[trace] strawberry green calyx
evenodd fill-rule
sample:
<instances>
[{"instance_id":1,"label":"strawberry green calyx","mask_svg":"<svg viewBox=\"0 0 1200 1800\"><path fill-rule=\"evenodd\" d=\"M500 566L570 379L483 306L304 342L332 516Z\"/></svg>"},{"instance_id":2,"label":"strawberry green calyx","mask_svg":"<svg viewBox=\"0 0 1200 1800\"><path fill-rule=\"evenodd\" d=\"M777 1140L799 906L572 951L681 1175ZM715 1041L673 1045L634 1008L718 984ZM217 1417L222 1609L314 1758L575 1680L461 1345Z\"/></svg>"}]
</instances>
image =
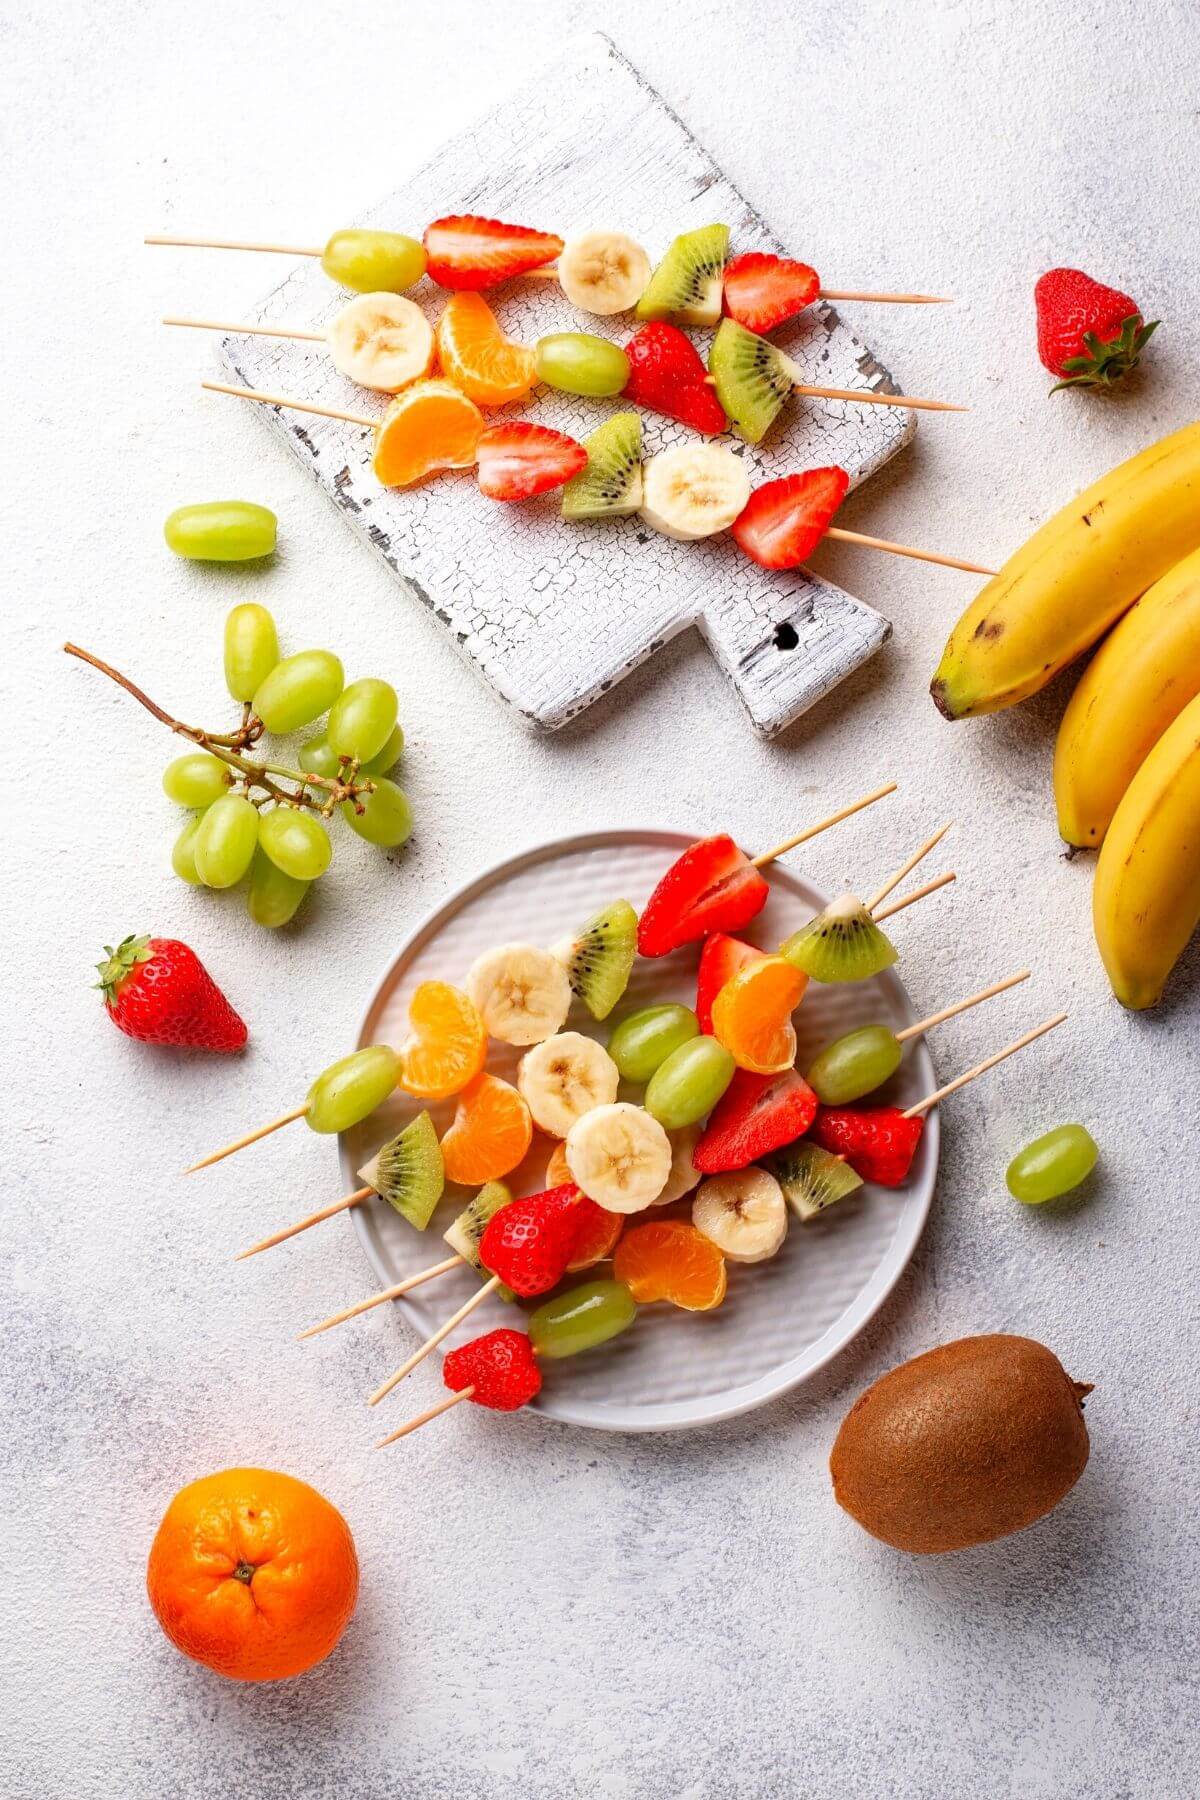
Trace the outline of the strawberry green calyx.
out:
<instances>
[{"instance_id":1,"label":"strawberry green calyx","mask_svg":"<svg viewBox=\"0 0 1200 1800\"><path fill-rule=\"evenodd\" d=\"M1061 365L1065 377L1051 388L1051 393L1075 386L1110 388L1137 366L1142 352L1160 321L1145 323L1140 313L1135 312L1125 319L1115 337L1103 342L1093 331L1082 334L1087 353L1066 359Z\"/></svg>"},{"instance_id":2,"label":"strawberry green calyx","mask_svg":"<svg viewBox=\"0 0 1200 1800\"><path fill-rule=\"evenodd\" d=\"M113 1005L122 985L136 967L150 959L152 954L149 935L130 935L121 941L116 948L105 946L105 960L96 965L100 978L95 986L103 992L106 1004Z\"/></svg>"}]
</instances>

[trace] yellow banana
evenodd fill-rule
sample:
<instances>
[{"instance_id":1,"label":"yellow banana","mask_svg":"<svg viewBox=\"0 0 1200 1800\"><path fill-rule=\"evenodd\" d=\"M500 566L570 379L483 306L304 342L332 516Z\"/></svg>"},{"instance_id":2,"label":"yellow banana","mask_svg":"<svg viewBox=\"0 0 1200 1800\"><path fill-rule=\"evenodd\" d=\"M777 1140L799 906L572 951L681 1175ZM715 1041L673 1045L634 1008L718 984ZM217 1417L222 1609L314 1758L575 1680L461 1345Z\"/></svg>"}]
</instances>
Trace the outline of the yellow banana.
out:
<instances>
[{"instance_id":1,"label":"yellow banana","mask_svg":"<svg viewBox=\"0 0 1200 1800\"><path fill-rule=\"evenodd\" d=\"M1029 697L1096 641L1142 592L1200 544L1200 425L1199 421L1158 442L1105 475L1040 528L987 585L954 628L930 687L936 705L950 719L999 710Z\"/></svg>"},{"instance_id":2,"label":"yellow banana","mask_svg":"<svg viewBox=\"0 0 1200 1800\"><path fill-rule=\"evenodd\" d=\"M1200 690L1200 552L1195 551L1154 584L1116 625L1085 671L1064 714L1055 750L1054 781L1060 833L1069 844L1095 848L1102 841L1121 797L1155 742Z\"/></svg>"},{"instance_id":3,"label":"yellow banana","mask_svg":"<svg viewBox=\"0 0 1200 1800\"><path fill-rule=\"evenodd\" d=\"M1098 947L1114 992L1123 1005L1137 1011L1156 1004L1169 973L1200 921L1200 700L1197 696L1174 720L1150 751L1120 800L1100 851L1093 890L1093 918Z\"/></svg>"}]
</instances>

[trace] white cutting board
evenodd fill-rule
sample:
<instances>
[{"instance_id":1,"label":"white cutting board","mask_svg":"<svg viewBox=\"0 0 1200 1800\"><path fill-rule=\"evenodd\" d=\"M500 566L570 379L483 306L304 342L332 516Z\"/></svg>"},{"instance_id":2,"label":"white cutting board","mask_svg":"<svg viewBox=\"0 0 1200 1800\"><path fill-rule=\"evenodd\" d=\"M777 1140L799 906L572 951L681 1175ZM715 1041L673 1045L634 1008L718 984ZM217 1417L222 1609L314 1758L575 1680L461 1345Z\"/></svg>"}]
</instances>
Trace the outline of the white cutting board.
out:
<instances>
[{"instance_id":1,"label":"white cutting board","mask_svg":"<svg viewBox=\"0 0 1200 1800\"><path fill-rule=\"evenodd\" d=\"M698 625L743 701L756 731L769 736L796 718L881 647L892 628L878 612L808 571L766 572L748 560L727 536L685 545L655 534L637 518L567 525L554 493L525 504L499 504L482 495L468 472L445 474L408 490L383 490L371 473L372 434L346 423L265 408L258 409L351 524L441 621L494 690L536 730L557 730L681 630ZM657 95L604 36L584 38L357 221L418 235L436 216L473 211L570 235L605 225L629 231L656 261L677 233L717 221L731 225L733 250L785 248ZM733 445L749 462L752 483L835 462L858 484L911 438L915 421L907 409L793 399L762 446ZM231 335L221 341L224 360L238 382L369 415L383 414L387 398L365 392L337 373L320 345ZM829 305L817 305L776 336L813 384L888 389L892 379ZM625 341L637 322L585 318L571 309L555 283L526 281L488 295L509 335L529 344L550 330L585 329ZM347 299L309 259L263 300L255 318L322 328ZM505 413L534 419L582 439L623 402L587 400L541 388ZM646 453L695 437L686 427L643 414ZM445 295L424 281L412 294L434 321ZM706 357L710 333L691 334Z\"/></svg>"}]
</instances>

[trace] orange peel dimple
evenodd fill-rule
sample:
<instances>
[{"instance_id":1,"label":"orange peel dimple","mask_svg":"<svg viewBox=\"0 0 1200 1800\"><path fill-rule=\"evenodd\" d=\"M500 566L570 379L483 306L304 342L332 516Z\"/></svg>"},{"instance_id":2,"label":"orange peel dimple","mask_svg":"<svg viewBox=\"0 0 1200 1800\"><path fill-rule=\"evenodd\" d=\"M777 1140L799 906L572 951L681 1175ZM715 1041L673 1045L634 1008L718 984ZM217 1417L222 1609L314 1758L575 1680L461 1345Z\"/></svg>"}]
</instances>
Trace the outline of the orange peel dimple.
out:
<instances>
[{"instance_id":1,"label":"orange peel dimple","mask_svg":"<svg viewBox=\"0 0 1200 1800\"><path fill-rule=\"evenodd\" d=\"M400 1064L399 1087L414 1097L429 1100L445 1099L463 1090L483 1069L487 1053L487 1034L474 1004L466 994L442 981L427 981L417 988L408 1007L412 1036L398 1052Z\"/></svg>"},{"instance_id":2,"label":"orange peel dimple","mask_svg":"<svg viewBox=\"0 0 1200 1800\"><path fill-rule=\"evenodd\" d=\"M784 957L773 955L752 962L738 971L717 994L712 1010L713 1033L742 1069L761 1074L782 1072L793 1065L798 1041L790 1017L803 996L809 978Z\"/></svg>"},{"instance_id":3,"label":"orange peel dimple","mask_svg":"<svg viewBox=\"0 0 1200 1800\"><path fill-rule=\"evenodd\" d=\"M372 466L377 479L385 486L402 487L411 485L432 473L445 469L473 466L484 420L477 406L453 382L435 377L416 381L397 395L378 427Z\"/></svg>"},{"instance_id":4,"label":"orange peel dimple","mask_svg":"<svg viewBox=\"0 0 1200 1800\"><path fill-rule=\"evenodd\" d=\"M638 1305L664 1301L688 1311L709 1311L719 1305L725 1296L727 1284L725 1260L718 1247L692 1224L683 1220L658 1220L629 1228L617 1245L613 1260L613 1277L626 1285Z\"/></svg>"},{"instance_id":5,"label":"orange peel dimple","mask_svg":"<svg viewBox=\"0 0 1200 1800\"><path fill-rule=\"evenodd\" d=\"M528 1107L516 1089L498 1077L481 1072L461 1092L453 1121L441 1141L446 1180L465 1186L478 1186L509 1174L524 1159L532 1140L532 1122Z\"/></svg>"}]
</instances>

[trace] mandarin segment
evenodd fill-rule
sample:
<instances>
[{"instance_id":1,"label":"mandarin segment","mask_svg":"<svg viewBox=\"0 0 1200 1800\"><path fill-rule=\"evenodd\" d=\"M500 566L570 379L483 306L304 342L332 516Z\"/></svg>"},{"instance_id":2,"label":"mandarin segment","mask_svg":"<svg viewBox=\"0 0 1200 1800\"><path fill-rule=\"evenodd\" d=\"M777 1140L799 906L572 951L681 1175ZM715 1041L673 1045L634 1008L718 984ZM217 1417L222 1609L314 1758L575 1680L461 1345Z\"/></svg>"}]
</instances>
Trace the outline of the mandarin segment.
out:
<instances>
[{"instance_id":1,"label":"mandarin segment","mask_svg":"<svg viewBox=\"0 0 1200 1800\"><path fill-rule=\"evenodd\" d=\"M627 1230L616 1247L613 1263L614 1278L626 1285L639 1305L663 1300L687 1311L710 1311L724 1300L727 1284L725 1260L718 1248L688 1221L662 1220L639 1225Z\"/></svg>"},{"instance_id":2,"label":"mandarin segment","mask_svg":"<svg viewBox=\"0 0 1200 1800\"><path fill-rule=\"evenodd\" d=\"M482 1071L487 1053L487 1034L474 1004L466 994L442 981L427 981L417 988L410 1003L409 1016L412 1038L400 1049L400 1087L415 1097L432 1100L444 1099L461 1091Z\"/></svg>"},{"instance_id":3,"label":"mandarin segment","mask_svg":"<svg viewBox=\"0 0 1200 1800\"><path fill-rule=\"evenodd\" d=\"M796 1036L790 1018L807 988L808 977L781 956L768 956L745 964L718 993L712 1007L713 1032L719 1042L728 1050L739 1067L757 1073L777 1073L791 1066L796 1056Z\"/></svg>"},{"instance_id":4,"label":"mandarin segment","mask_svg":"<svg viewBox=\"0 0 1200 1800\"><path fill-rule=\"evenodd\" d=\"M446 1178L456 1184L476 1186L505 1177L524 1159L532 1139L532 1122L528 1108L515 1087L495 1076L485 1073L476 1076L460 1094L453 1122L441 1142Z\"/></svg>"},{"instance_id":5,"label":"mandarin segment","mask_svg":"<svg viewBox=\"0 0 1200 1800\"><path fill-rule=\"evenodd\" d=\"M377 479L385 486L406 487L439 470L473 466L484 420L476 405L451 381L435 378L419 380L404 390L393 401L378 428L372 466Z\"/></svg>"},{"instance_id":6,"label":"mandarin segment","mask_svg":"<svg viewBox=\"0 0 1200 1800\"><path fill-rule=\"evenodd\" d=\"M609 1213L584 1199L580 1202L581 1214L579 1228L571 1258L567 1265L567 1273L578 1272L589 1268L611 1257L621 1237L625 1222L623 1215Z\"/></svg>"},{"instance_id":7,"label":"mandarin segment","mask_svg":"<svg viewBox=\"0 0 1200 1800\"><path fill-rule=\"evenodd\" d=\"M478 292L464 291L450 295L437 326L437 352L440 370L477 405L500 406L525 397L537 380L536 353L506 337L489 305Z\"/></svg>"}]
</instances>

